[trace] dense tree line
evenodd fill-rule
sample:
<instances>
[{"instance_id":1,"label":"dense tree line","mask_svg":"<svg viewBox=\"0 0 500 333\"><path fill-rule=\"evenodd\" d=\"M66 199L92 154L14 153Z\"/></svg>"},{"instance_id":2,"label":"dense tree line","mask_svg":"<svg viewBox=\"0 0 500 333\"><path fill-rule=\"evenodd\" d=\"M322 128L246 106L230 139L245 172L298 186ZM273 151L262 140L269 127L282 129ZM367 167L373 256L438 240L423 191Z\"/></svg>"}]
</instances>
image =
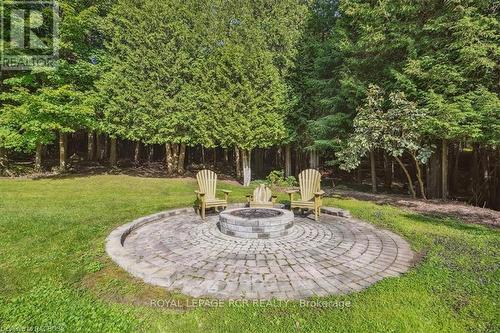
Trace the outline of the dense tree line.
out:
<instances>
[{"instance_id":1,"label":"dense tree line","mask_svg":"<svg viewBox=\"0 0 500 333\"><path fill-rule=\"evenodd\" d=\"M383 161L386 184L390 187L397 165L412 196L447 198L458 186L458 165L461 154L471 151L470 195L475 203L498 207L500 171L499 30L497 2L483 0L425 1L318 0L312 1L282 0L278 1L170 0L160 2L149 0L60 1L60 59L56 69L39 68L23 72L3 71L0 101L0 167L8 171L8 157L16 152L33 153L36 169L42 168L44 148L57 142L61 169L66 168L68 134L85 132L88 160L102 160L105 154L112 167L118 163L118 141L134 144L133 160L137 161L144 147L163 147L166 173L183 174L186 156L196 149L223 149L225 162L229 164L228 152L234 152L232 164L238 177L242 173L245 186L251 181L252 155L258 165L264 163L261 149L273 147L287 176L305 167L324 167L345 170L359 170L360 164L369 161L372 187L377 192L377 165Z\"/></svg>"},{"instance_id":2,"label":"dense tree line","mask_svg":"<svg viewBox=\"0 0 500 333\"><path fill-rule=\"evenodd\" d=\"M448 197L450 178L456 187L460 178L455 167L449 165L450 150L457 165L461 151L473 149L471 181L476 203L500 207L499 180L500 107L499 92L499 38L498 3L487 1L325 1L317 2L301 48L305 59L297 68L297 89L301 107L297 122L309 141L309 146L331 152L329 160L350 171L358 166L361 158L366 155L371 161L372 184L376 191L375 154L398 162L404 172L410 192L415 196L414 183L416 177L421 197ZM449 175L450 168L455 174Z\"/></svg>"}]
</instances>

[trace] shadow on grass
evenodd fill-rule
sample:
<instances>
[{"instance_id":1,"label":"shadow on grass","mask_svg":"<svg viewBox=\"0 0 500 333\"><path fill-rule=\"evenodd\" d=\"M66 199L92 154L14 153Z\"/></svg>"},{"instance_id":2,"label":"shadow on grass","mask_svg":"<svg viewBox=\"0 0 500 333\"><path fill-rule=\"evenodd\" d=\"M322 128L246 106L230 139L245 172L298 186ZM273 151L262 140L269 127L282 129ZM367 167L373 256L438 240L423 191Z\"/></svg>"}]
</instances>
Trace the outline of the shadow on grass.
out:
<instances>
[{"instance_id":1,"label":"shadow on grass","mask_svg":"<svg viewBox=\"0 0 500 333\"><path fill-rule=\"evenodd\" d=\"M196 171L185 170L187 171L182 174L166 174L165 169L157 166L146 166L117 168L112 168L101 166L96 166L94 167L89 167L79 170L69 170L63 173L48 173L36 174L32 176L32 180L44 180L48 179L51 180L72 179L85 178L102 175L124 175L133 177L146 178L177 179L185 179L194 180L196 175ZM241 184L230 175L218 174L218 180L231 182L235 184Z\"/></svg>"},{"instance_id":2,"label":"shadow on grass","mask_svg":"<svg viewBox=\"0 0 500 333\"><path fill-rule=\"evenodd\" d=\"M423 223L424 224L429 224L435 226L445 226L456 230L463 231L468 233L481 234L487 233L492 230L486 226L474 224L470 224L450 218L437 215L431 215L415 213L406 213L401 215L408 219Z\"/></svg>"}]
</instances>

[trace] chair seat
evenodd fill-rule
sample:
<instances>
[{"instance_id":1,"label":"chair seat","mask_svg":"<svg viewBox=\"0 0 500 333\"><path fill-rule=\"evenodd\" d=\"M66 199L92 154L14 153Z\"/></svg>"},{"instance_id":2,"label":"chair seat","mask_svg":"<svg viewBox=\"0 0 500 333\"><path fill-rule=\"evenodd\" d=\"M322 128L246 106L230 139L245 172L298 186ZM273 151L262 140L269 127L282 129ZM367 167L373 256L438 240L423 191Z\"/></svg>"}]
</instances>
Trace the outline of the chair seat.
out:
<instances>
[{"instance_id":1,"label":"chair seat","mask_svg":"<svg viewBox=\"0 0 500 333\"><path fill-rule=\"evenodd\" d=\"M272 207L274 206L273 202L261 202L251 201L249 204L250 207Z\"/></svg>"},{"instance_id":2,"label":"chair seat","mask_svg":"<svg viewBox=\"0 0 500 333\"><path fill-rule=\"evenodd\" d=\"M291 207L298 207L302 208L302 207L306 208L310 207L314 208L315 202L313 201L301 201L297 200L295 201L291 201Z\"/></svg>"},{"instance_id":3,"label":"chair seat","mask_svg":"<svg viewBox=\"0 0 500 333\"><path fill-rule=\"evenodd\" d=\"M227 205L227 201L223 199L212 198L210 199L207 198L205 201L205 202L207 206L209 205L213 206L214 205Z\"/></svg>"}]
</instances>

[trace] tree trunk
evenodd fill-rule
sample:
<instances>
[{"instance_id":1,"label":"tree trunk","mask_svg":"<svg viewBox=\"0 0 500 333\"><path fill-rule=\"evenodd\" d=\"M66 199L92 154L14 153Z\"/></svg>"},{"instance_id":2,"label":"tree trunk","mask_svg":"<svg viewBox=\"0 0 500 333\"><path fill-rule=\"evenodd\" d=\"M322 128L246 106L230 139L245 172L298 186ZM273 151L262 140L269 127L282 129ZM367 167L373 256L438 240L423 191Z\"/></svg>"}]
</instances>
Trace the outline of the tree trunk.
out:
<instances>
[{"instance_id":1,"label":"tree trunk","mask_svg":"<svg viewBox=\"0 0 500 333\"><path fill-rule=\"evenodd\" d=\"M213 165L216 166L217 160L217 149L215 146L213 149Z\"/></svg>"},{"instance_id":2,"label":"tree trunk","mask_svg":"<svg viewBox=\"0 0 500 333\"><path fill-rule=\"evenodd\" d=\"M251 150L247 150L243 149L241 152L242 159L243 165L243 186L249 186L251 181Z\"/></svg>"},{"instance_id":3,"label":"tree trunk","mask_svg":"<svg viewBox=\"0 0 500 333\"><path fill-rule=\"evenodd\" d=\"M369 151L370 161L371 178L372 186L372 193L377 193L377 183L376 170L376 166L375 155L373 149Z\"/></svg>"},{"instance_id":4,"label":"tree trunk","mask_svg":"<svg viewBox=\"0 0 500 333\"><path fill-rule=\"evenodd\" d=\"M177 171L178 166L179 150L179 144L174 143L176 144L171 144L171 148L172 166L172 173L176 173Z\"/></svg>"},{"instance_id":5,"label":"tree trunk","mask_svg":"<svg viewBox=\"0 0 500 333\"><path fill-rule=\"evenodd\" d=\"M96 157L97 161L101 161L103 158L103 153L102 140L102 136L98 133L96 133L96 138L95 136L96 142Z\"/></svg>"},{"instance_id":6,"label":"tree trunk","mask_svg":"<svg viewBox=\"0 0 500 333\"><path fill-rule=\"evenodd\" d=\"M241 179L242 174L241 169L240 155L240 151L238 147L235 147L234 151L235 155L235 167L236 175L237 179Z\"/></svg>"},{"instance_id":7,"label":"tree trunk","mask_svg":"<svg viewBox=\"0 0 500 333\"><path fill-rule=\"evenodd\" d=\"M278 146L277 148L275 158L276 156L275 163L275 167L279 169L283 164L283 160L282 155L283 157L283 151L281 146Z\"/></svg>"},{"instance_id":8,"label":"tree trunk","mask_svg":"<svg viewBox=\"0 0 500 333\"><path fill-rule=\"evenodd\" d=\"M43 145L40 143L38 143L36 147L35 160L35 170L37 171L41 171L42 169L42 161Z\"/></svg>"},{"instance_id":9,"label":"tree trunk","mask_svg":"<svg viewBox=\"0 0 500 333\"><path fill-rule=\"evenodd\" d=\"M111 137L110 142L110 156L109 160L111 167L116 167L117 165L117 139L113 137Z\"/></svg>"},{"instance_id":10,"label":"tree trunk","mask_svg":"<svg viewBox=\"0 0 500 333\"><path fill-rule=\"evenodd\" d=\"M179 147L178 162L177 167L177 171L179 174L183 174L185 170L184 166L185 164L185 160L186 144L180 144Z\"/></svg>"},{"instance_id":11,"label":"tree trunk","mask_svg":"<svg viewBox=\"0 0 500 333\"><path fill-rule=\"evenodd\" d=\"M428 162L426 182L427 182L427 198L440 198L442 194L441 193L442 186L441 185L441 149L437 149L431 156L429 162Z\"/></svg>"},{"instance_id":12,"label":"tree trunk","mask_svg":"<svg viewBox=\"0 0 500 333\"><path fill-rule=\"evenodd\" d=\"M65 133L60 132L59 137L59 168L62 172L66 169L67 151L67 134Z\"/></svg>"},{"instance_id":13,"label":"tree trunk","mask_svg":"<svg viewBox=\"0 0 500 333\"><path fill-rule=\"evenodd\" d=\"M441 176L442 180L441 182L442 186L442 191L441 189L443 199L447 199L448 195L448 141L443 139L442 142L442 164L441 162L442 172Z\"/></svg>"},{"instance_id":14,"label":"tree trunk","mask_svg":"<svg viewBox=\"0 0 500 333\"><path fill-rule=\"evenodd\" d=\"M223 151L224 161L226 165L229 161L228 153L228 149L226 148L224 148Z\"/></svg>"},{"instance_id":15,"label":"tree trunk","mask_svg":"<svg viewBox=\"0 0 500 333\"><path fill-rule=\"evenodd\" d=\"M2 147L0 147L0 176L3 174L5 174L9 176L13 176L9 170L8 169L9 160L8 159L6 149L5 149Z\"/></svg>"},{"instance_id":16,"label":"tree trunk","mask_svg":"<svg viewBox=\"0 0 500 333\"><path fill-rule=\"evenodd\" d=\"M138 141L135 143L134 152L134 163L137 167L139 165L140 159L141 145L140 141Z\"/></svg>"},{"instance_id":17,"label":"tree trunk","mask_svg":"<svg viewBox=\"0 0 500 333\"><path fill-rule=\"evenodd\" d=\"M103 159L109 155L109 137L108 135L104 135L103 142Z\"/></svg>"},{"instance_id":18,"label":"tree trunk","mask_svg":"<svg viewBox=\"0 0 500 333\"><path fill-rule=\"evenodd\" d=\"M5 168L7 164L7 160L5 150L4 148L0 147L0 168Z\"/></svg>"},{"instance_id":19,"label":"tree trunk","mask_svg":"<svg viewBox=\"0 0 500 333\"><path fill-rule=\"evenodd\" d=\"M302 166L301 167L301 162L302 152L297 149L296 148L295 165L295 174L299 175L298 174L301 172Z\"/></svg>"},{"instance_id":20,"label":"tree trunk","mask_svg":"<svg viewBox=\"0 0 500 333\"><path fill-rule=\"evenodd\" d=\"M95 132L93 131L89 131L88 134L87 156L87 158L88 161L93 161L95 160L96 152Z\"/></svg>"},{"instance_id":21,"label":"tree trunk","mask_svg":"<svg viewBox=\"0 0 500 333\"><path fill-rule=\"evenodd\" d=\"M154 153L154 145L149 145L148 152L148 159L147 157L148 163L151 163L153 161Z\"/></svg>"},{"instance_id":22,"label":"tree trunk","mask_svg":"<svg viewBox=\"0 0 500 333\"><path fill-rule=\"evenodd\" d=\"M489 151L487 147L485 147L481 156L482 173L483 177L482 183L483 185L481 189L483 194L484 198L482 205L483 208L487 206L488 205L489 207L489 199L491 198L490 183L491 179L490 170L490 160Z\"/></svg>"},{"instance_id":23,"label":"tree trunk","mask_svg":"<svg viewBox=\"0 0 500 333\"><path fill-rule=\"evenodd\" d=\"M450 191L452 196L454 195L453 194L458 192L459 188L459 167L461 148L461 144L460 142L454 145L454 154L453 167L451 176Z\"/></svg>"},{"instance_id":24,"label":"tree trunk","mask_svg":"<svg viewBox=\"0 0 500 333\"><path fill-rule=\"evenodd\" d=\"M310 157L309 164L310 168L313 169L317 169L318 167L319 162L318 155L317 151L314 149L313 148L310 152L309 157Z\"/></svg>"},{"instance_id":25,"label":"tree trunk","mask_svg":"<svg viewBox=\"0 0 500 333\"><path fill-rule=\"evenodd\" d=\"M493 174L494 176L492 186L493 191L491 200L493 204L490 208L498 210L500 209L500 147L497 147L493 149L493 153L495 154L495 160Z\"/></svg>"},{"instance_id":26,"label":"tree trunk","mask_svg":"<svg viewBox=\"0 0 500 333\"><path fill-rule=\"evenodd\" d=\"M174 169L174 160L172 152L172 146L170 143L166 143L165 145L166 155L166 171L168 175L171 175L173 173Z\"/></svg>"},{"instance_id":27,"label":"tree trunk","mask_svg":"<svg viewBox=\"0 0 500 333\"><path fill-rule=\"evenodd\" d=\"M417 178L419 185L420 191L423 199L426 200L427 200L422 174L421 170L420 165L415 155L415 153L411 153L411 155L415 163L417 174Z\"/></svg>"},{"instance_id":28,"label":"tree trunk","mask_svg":"<svg viewBox=\"0 0 500 333\"><path fill-rule=\"evenodd\" d=\"M284 170L285 172L285 176L288 177L292 175L292 171L291 154L291 149L290 145L286 145L285 148L285 166Z\"/></svg>"},{"instance_id":29,"label":"tree trunk","mask_svg":"<svg viewBox=\"0 0 500 333\"><path fill-rule=\"evenodd\" d=\"M201 146L201 161L204 167L205 163L205 150L204 146Z\"/></svg>"},{"instance_id":30,"label":"tree trunk","mask_svg":"<svg viewBox=\"0 0 500 333\"><path fill-rule=\"evenodd\" d=\"M166 162L167 174L171 175L172 174L177 173L179 170L179 157L180 149L179 151L180 144L172 143L167 143L165 144L166 156ZM185 146L184 148L183 155L185 154ZM184 163L184 155L183 158L183 162L181 163ZM182 164L182 170L184 165L185 164Z\"/></svg>"},{"instance_id":31,"label":"tree trunk","mask_svg":"<svg viewBox=\"0 0 500 333\"><path fill-rule=\"evenodd\" d=\"M393 161L391 157L386 153L383 154L384 160L384 186L387 190L392 188L393 176Z\"/></svg>"},{"instance_id":32,"label":"tree trunk","mask_svg":"<svg viewBox=\"0 0 500 333\"><path fill-rule=\"evenodd\" d=\"M416 195L411 177L407 169L402 162L400 158L396 157L394 157L404 172L407 178L408 182L409 189L413 198L416 198Z\"/></svg>"}]
</instances>

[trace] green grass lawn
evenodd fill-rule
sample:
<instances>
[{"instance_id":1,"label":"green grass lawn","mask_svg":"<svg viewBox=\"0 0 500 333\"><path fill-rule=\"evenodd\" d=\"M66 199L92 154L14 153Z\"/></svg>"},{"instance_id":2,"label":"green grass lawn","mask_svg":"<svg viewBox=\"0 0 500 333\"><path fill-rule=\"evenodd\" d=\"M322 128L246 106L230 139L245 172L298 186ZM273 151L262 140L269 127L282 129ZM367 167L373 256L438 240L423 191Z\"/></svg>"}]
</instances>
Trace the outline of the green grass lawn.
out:
<instances>
[{"instance_id":1,"label":"green grass lawn","mask_svg":"<svg viewBox=\"0 0 500 333\"><path fill-rule=\"evenodd\" d=\"M188 304L188 297L150 286L131 278L108 259L104 250L105 237L116 227L141 216L167 209L191 205L194 199L195 182L191 180L154 179L123 176L95 176L91 177L45 180L0 180L0 332L33 329L72 332L120 332L133 331L156 332L377 332L499 332L499 259L500 239L498 231L479 226L464 224L451 219L431 218L390 207L352 200L327 199L326 204L348 209L355 216L398 233L410 242L414 250L424 255L422 262L401 277L386 279L362 292L341 296L322 298L329 301L344 301L345 307L302 307L296 301L285 304L228 304L218 307L180 309L172 306L154 307L152 301L176 300L179 304ZM232 200L241 202L249 191L239 186L220 183L221 188L233 189Z\"/></svg>"}]
</instances>

